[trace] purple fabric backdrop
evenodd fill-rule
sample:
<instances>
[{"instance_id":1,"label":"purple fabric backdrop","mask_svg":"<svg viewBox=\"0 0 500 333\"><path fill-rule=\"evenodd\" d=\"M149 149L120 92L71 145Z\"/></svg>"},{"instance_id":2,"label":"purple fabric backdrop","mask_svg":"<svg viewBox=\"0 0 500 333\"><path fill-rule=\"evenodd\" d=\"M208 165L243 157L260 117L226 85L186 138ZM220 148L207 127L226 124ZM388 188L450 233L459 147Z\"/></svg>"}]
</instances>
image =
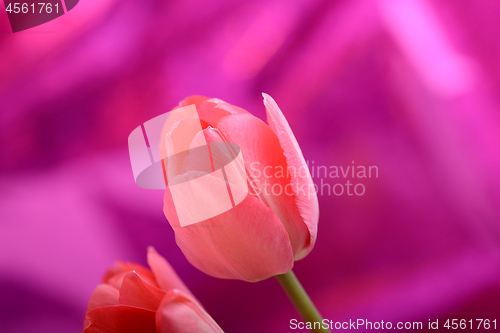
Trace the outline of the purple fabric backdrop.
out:
<instances>
[{"instance_id":1,"label":"purple fabric backdrop","mask_svg":"<svg viewBox=\"0 0 500 333\"><path fill-rule=\"evenodd\" d=\"M13 34L0 4L0 332L81 332L86 302L107 267L117 260L130 260L145 264L147 245L152 245L165 256L218 323L227 332L288 332L290 319L299 317L274 278L256 284L214 279L191 267L175 244L174 235L162 212L162 191L144 190L134 184L127 149L127 135L139 124L170 109L192 93L221 98L264 118L261 92L267 92L277 100L296 135L307 161L313 166L378 166L378 178L313 178L317 184L362 183L366 190L363 196L320 194L320 219L317 245L309 256L295 265L295 271L325 317L335 321L366 319L374 321L418 321L487 318L500 320L500 61L500 2L494 0L472 1L377 0L311 1L180 1L83 0L69 13L45 25Z\"/></svg>"}]
</instances>

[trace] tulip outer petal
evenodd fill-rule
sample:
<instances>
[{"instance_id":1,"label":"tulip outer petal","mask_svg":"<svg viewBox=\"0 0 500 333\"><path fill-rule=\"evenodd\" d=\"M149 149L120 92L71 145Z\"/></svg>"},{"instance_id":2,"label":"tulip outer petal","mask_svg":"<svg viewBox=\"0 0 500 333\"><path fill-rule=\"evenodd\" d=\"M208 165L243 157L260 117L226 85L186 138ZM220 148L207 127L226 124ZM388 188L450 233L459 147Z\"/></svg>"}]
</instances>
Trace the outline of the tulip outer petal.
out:
<instances>
[{"instance_id":1,"label":"tulip outer petal","mask_svg":"<svg viewBox=\"0 0 500 333\"><path fill-rule=\"evenodd\" d=\"M304 258L312 249L316 241L319 215L319 208L317 196L315 192L311 190L314 184L301 150L288 122L282 112L273 98L267 94L263 92L264 103L266 110L268 124L278 137L286 158L288 166L293 166L297 170L306 169L306 177L301 176L300 172L291 172L292 189L295 194L297 207L310 233L310 241L309 245L299 252L295 254L295 261ZM305 185L307 194L298 189L302 188L298 185Z\"/></svg>"},{"instance_id":2,"label":"tulip outer petal","mask_svg":"<svg viewBox=\"0 0 500 333\"><path fill-rule=\"evenodd\" d=\"M205 333L223 333L223 331L215 321L210 316L198 303L185 293L178 289L173 289L166 294L158 308L156 314L156 324L157 332L162 333L171 333L169 332L184 333L196 332Z\"/></svg>"}]
</instances>

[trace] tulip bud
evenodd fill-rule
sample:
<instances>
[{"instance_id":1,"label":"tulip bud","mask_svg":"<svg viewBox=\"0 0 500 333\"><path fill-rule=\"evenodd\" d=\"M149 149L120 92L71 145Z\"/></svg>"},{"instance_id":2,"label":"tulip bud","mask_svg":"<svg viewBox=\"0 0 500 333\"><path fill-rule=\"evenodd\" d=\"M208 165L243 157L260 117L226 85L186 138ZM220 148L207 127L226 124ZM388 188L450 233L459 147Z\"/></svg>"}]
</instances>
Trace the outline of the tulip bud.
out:
<instances>
[{"instance_id":1,"label":"tulip bud","mask_svg":"<svg viewBox=\"0 0 500 333\"><path fill-rule=\"evenodd\" d=\"M169 158L164 159L164 174L167 185L164 197L164 213L175 232L176 242L189 261L197 268L214 277L250 281L258 281L291 270L295 261L304 258L312 249L316 240L319 211L317 198L309 171L297 142L284 116L274 100L268 94L263 94L267 115L268 125L248 112L218 99L199 96L191 96L182 101L178 108L195 105L200 123L195 125L188 115L167 120L164 125L160 141L160 156L171 156L168 152L176 141L183 141L183 145L188 148L183 157L173 160ZM229 193L230 207L201 221L198 214L188 214L190 210L197 209L204 211L214 203L218 208L226 195L218 193ZM200 147L202 142L208 147L227 147L218 150L208 149L212 172L199 173L201 163L199 154L193 154L193 148ZM181 176L191 191L183 190L181 195L177 189L172 189L170 185L179 183ZM200 129L190 137L191 142L186 143L186 131L181 128ZM201 177L205 178L203 185L195 185L191 182ZM202 196L203 200L197 199L202 195L196 191L215 194ZM222 169L221 176L216 175L217 169ZM217 160L225 161L216 168ZM193 207L181 211L177 207ZM233 151L234 156L224 150ZM230 147L238 147L237 152Z\"/></svg>"},{"instance_id":2,"label":"tulip bud","mask_svg":"<svg viewBox=\"0 0 500 333\"><path fill-rule=\"evenodd\" d=\"M93 292L88 303L84 323L84 333L107 332L134 332L151 333L172 332L183 333L192 332L215 333L224 333L218 325L203 308L175 272L168 262L151 247L148 251L148 263L152 270L137 264L118 262L115 267L108 269L103 278L102 282Z\"/></svg>"}]
</instances>

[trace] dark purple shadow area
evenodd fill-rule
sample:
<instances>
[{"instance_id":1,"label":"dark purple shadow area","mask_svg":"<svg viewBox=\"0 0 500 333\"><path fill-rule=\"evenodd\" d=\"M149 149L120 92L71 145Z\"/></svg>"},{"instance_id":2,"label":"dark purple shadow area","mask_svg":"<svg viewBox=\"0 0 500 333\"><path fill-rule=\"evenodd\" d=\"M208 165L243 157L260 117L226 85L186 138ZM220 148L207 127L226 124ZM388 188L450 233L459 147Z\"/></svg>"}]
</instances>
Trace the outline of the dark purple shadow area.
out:
<instances>
[{"instance_id":1,"label":"dark purple shadow area","mask_svg":"<svg viewBox=\"0 0 500 333\"><path fill-rule=\"evenodd\" d=\"M66 8L68 12L71 10L78 4L79 0L65 0Z\"/></svg>"},{"instance_id":2,"label":"dark purple shadow area","mask_svg":"<svg viewBox=\"0 0 500 333\"><path fill-rule=\"evenodd\" d=\"M2 332L36 332L41 333L78 332L82 329L79 323L81 316L80 311L64 298L57 294L45 292L33 285L6 279L0 281L0 293L2 296L2 301L0 304L0 321L2 324ZM49 325L52 321L53 325Z\"/></svg>"}]
</instances>

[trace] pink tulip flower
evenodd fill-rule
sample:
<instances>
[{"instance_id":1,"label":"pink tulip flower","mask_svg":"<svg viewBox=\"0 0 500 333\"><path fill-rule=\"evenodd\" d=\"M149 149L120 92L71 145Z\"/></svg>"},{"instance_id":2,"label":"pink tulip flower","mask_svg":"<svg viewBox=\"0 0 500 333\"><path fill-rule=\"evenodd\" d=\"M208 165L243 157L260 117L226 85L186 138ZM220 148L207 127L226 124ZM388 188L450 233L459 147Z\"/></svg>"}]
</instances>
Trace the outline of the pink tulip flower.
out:
<instances>
[{"instance_id":1,"label":"pink tulip flower","mask_svg":"<svg viewBox=\"0 0 500 333\"><path fill-rule=\"evenodd\" d=\"M237 279L254 282L291 271L295 261L304 258L312 249L316 241L319 212L317 197L310 174L299 146L287 121L275 101L268 94L263 94L268 125L245 110L215 98L210 99L202 96L191 96L180 102L179 107L195 104L197 109L206 142L228 142L236 144L240 147L243 156L249 191L244 200L233 208L221 214L192 225L181 226L175 207L171 191L168 186L164 196L164 213L175 232L176 242L189 261L196 267L207 274L218 278ZM165 135L176 135L172 125L167 122L163 130L160 146L160 155L165 157Z\"/></svg>"},{"instance_id":2,"label":"pink tulip flower","mask_svg":"<svg viewBox=\"0 0 500 333\"><path fill-rule=\"evenodd\" d=\"M151 247L148 250L148 263L152 270L150 270L138 264L118 262L116 266L108 270L103 278L103 283L97 286L88 303L84 325L84 333L134 333L141 332L145 333L188 332L223 332L197 301L165 259Z\"/></svg>"}]
</instances>

